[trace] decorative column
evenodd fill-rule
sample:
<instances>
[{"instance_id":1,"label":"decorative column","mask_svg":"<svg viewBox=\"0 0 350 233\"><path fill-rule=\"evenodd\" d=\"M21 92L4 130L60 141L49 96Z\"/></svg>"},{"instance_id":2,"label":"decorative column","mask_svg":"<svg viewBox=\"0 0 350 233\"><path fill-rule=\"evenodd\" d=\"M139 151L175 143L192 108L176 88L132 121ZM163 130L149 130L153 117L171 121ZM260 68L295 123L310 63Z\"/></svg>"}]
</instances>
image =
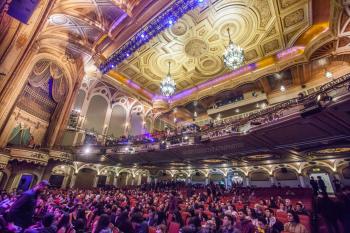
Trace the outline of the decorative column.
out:
<instances>
[{"instance_id":1,"label":"decorative column","mask_svg":"<svg viewBox=\"0 0 350 233\"><path fill-rule=\"evenodd\" d=\"M152 180L150 176L148 174L147 179L147 184L151 183Z\"/></svg>"},{"instance_id":2,"label":"decorative column","mask_svg":"<svg viewBox=\"0 0 350 233\"><path fill-rule=\"evenodd\" d=\"M228 178L227 175L224 179L225 185L226 190L228 187Z\"/></svg>"},{"instance_id":3,"label":"decorative column","mask_svg":"<svg viewBox=\"0 0 350 233\"><path fill-rule=\"evenodd\" d=\"M134 186L135 182L135 176L133 174L131 178L132 179L131 182L131 186Z\"/></svg>"},{"instance_id":4,"label":"decorative column","mask_svg":"<svg viewBox=\"0 0 350 233\"><path fill-rule=\"evenodd\" d=\"M98 180L99 179L99 175L96 175L94 179L93 186L95 188L97 188Z\"/></svg>"},{"instance_id":5,"label":"decorative column","mask_svg":"<svg viewBox=\"0 0 350 233\"><path fill-rule=\"evenodd\" d=\"M250 184L249 176L246 176L245 179L247 188L248 186L249 188Z\"/></svg>"},{"instance_id":6,"label":"decorative column","mask_svg":"<svg viewBox=\"0 0 350 233\"><path fill-rule=\"evenodd\" d=\"M302 174L298 174L299 179L301 187L304 188L306 187L304 176Z\"/></svg>"},{"instance_id":7,"label":"decorative column","mask_svg":"<svg viewBox=\"0 0 350 233\"><path fill-rule=\"evenodd\" d=\"M158 178L154 178L154 183L157 184L158 182Z\"/></svg>"},{"instance_id":8,"label":"decorative column","mask_svg":"<svg viewBox=\"0 0 350 233\"><path fill-rule=\"evenodd\" d=\"M118 174L116 177L115 175L113 182L113 186L117 187L118 183L117 180L118 182L118 176L119 178Z\"/></svg>"},{"instance_id":9,"label":"decorative column","mask_svg":"<svg viewBox=\"0 0 350 233\"><path fill-rule=\"evenodd\" d=\"M61 187L61 189L66 189L67 187L69 176L68 174L65 174Z\"/></svg>"},{"instance_id":10,"label":"decorative column","mask_svg":"<svg viewBox=\"0 0 350 233\"><path fill-rule=\"evenodd\" d=\"M205 181L205 185L208 185L209 183L209 178L210 177L206 176Z\"/></svg>"},{"instance_id":11,"label":"decorative column","mask_svg":"<svg viewBox=\"0 0 350 233\"><path fill-rule=\"evenodd\" d=\"M274 176L272 175L270 175L270 181L272 185L275 185L276 181Z\"/></svg>"},{"instance_id":12,"label":"decorative column","mask_svg":"<svg viewBox=\"0 0 350 233\"><path fill-rule=\"evenodd\" d=\"M77 176L77 174L75 173L73 173L71 179L69 186L71 188L73 188L75 185L76 180Z\"/></svg>"},{"instance_id":13,"label":"decorative column","mask_svg":"<svg viewBox=\"0 0 350 233\"><path fill-rule=\"evenodd\" d=\"M191 183L191 177L189 175L186 180L186 183L189 184Z\"/></svg>"}]
</instances>

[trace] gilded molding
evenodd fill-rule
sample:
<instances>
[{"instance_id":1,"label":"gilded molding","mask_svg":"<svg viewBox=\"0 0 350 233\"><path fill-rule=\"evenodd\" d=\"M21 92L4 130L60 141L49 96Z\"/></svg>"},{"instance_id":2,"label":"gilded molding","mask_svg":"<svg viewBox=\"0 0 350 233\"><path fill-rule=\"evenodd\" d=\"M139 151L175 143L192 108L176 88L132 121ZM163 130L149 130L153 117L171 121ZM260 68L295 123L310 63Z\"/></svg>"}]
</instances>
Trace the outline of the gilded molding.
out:
<instances>
[{"instance_id":1,"label":"gilded molding","mask_svg":"<svg viewBox=\"0 0 350 233\"><path fill-rule=\"evenodd\" d=\"M49 155L45 153L23 149L14 149L14 148L10 150L10 154L11 156L10 160L15 160L22 161L30 163L38 164L39 165L46 166L48 162L49 158Z\"/></svg>"}]
</instances>

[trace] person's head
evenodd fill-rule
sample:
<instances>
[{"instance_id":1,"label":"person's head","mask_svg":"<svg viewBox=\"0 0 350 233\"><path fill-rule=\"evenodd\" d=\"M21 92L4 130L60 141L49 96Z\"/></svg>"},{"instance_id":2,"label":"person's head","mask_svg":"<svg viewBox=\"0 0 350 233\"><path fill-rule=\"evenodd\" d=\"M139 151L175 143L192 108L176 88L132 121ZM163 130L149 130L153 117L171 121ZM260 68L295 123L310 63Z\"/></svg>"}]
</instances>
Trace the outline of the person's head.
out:
<instances>
[{"instance_id":1,"label":"person's head","mask_svg":"<svg viewBox=\"0 0 350 233\"><path fill-rule=\"evenodd\" d=\"M33 189L37 192L40 193L44 191L49 185L49 182L47 180L43 180L37 184Z\"/></svg>"},{"instance_id":2,"label":"person's head","mask_svg":"<svg viewBox=\"0 0 350 233\"><path fill-rule=\"evenodd\" d=\"M110 217L108 215L104 214L102 214L99 219L97 223L96 229L95 229L94 233L98 233L104 229L105 229L109 226L110 222Z\"/></svg>"},{"instance_id":3,"label":"person's head","mask_svg":"<svg viewBox=\"0 0 350 233\"><path fill-rule=\"evenodd\" d=\"M287 214L288 223L289 222L298 223L300 222L299 217L295 212L291 211L290 210Z\"/></svg>"},{"instance_id":4,"label":"person's head","mask_svg":"<svg viewBox=\"0 0 350 233\"><path fill-rule=\"evenodd\" d=\"M131 218L131 222L134 223L141 224L143 221L143 217L141 212L136 212L132 214Z\"/></svg>"},{"instance_id":5,"label":"person's head","mask_svg":"<svg viewBox=\"0 0 350 233\"><path fill-rule=\"evenodd\" d=\"M321 176L317 176L317 179L320 180L321 180Z\"/></svg>"},{"instance_id":6,"label":"person's head","mask_svg":"<svg viewBox=\"0 0 350 233\"><path fill-rule=\"evenodd\" d=\"M239 216L240 220L244 220L246 218L247 214L246 210L244 209L240 209L238 212L238 218Z\"/></svg>"},{"instance_id":7,"label":"person's head","mask_svg":"<svg viewBox=\"0 0 350 233\"><path fill-rule=\"evenodd\" d=\"M314 177L312 176L309 178L312 180L314 180Z\"/></svg>"},{"instance_id":8,"label":"person's head","mask_svg":"<svg viewBox=\"0 0 350 233\"><path fill-rule=\"evenodd\" d=\"M156 229L156 233L166 233L166 225L162 224L161 224L157 226Z\"/></svg>"},{"instance_id":9,"label":"person's head","mask_svg":"<svg viewBox=\"0 0 350 233\"><path fill-rule=\"evenodd\" d=\"M285 201L285 205L288 206L292 205L291 204L291 200L290 199L286 199Z\"/></svg>"},{"instance_id":10,"label":"person's head","mask_svg":"<svg viewBox=\"0 0 350 233\"><path fill-rule=\"evenodd\" d=\"M296 211L300 211L304 208L303 207L302 203L298 202L297 204L296 202Z\"/></svg>"},{"instance_id":11,"label":"person's head","mask_svg":"<svg viewBox=\"0 0 350 233\"><path fill-rule=\"evenodd\" d=\"M223 226L227 226L225 227L233 225L234 221L232 216L230 215L225 215L223 219Z\"/></svg>"},{"instance_id":12,"label":"person's head","mask_svg":"<svg viewBox=\"0 0 350 233\"><path fill-rule=\"evenodd\" d=\"M273 217L274 215L274 211L271 209L269 208L265 210L265 214L267 218Z\"/></svg>"},{"instance_id":13,"label":"person's head","mask_svg":"<svg viewBox=\"0 0 350 233\"><path fill-rule=\"evenodd\" d=\"M44 216L42 220L42 222L43 226L47 228L48 227L49 227L53 224L54 220L54 215L52 214L48 214Z\"/></svg>"}]
</instances>

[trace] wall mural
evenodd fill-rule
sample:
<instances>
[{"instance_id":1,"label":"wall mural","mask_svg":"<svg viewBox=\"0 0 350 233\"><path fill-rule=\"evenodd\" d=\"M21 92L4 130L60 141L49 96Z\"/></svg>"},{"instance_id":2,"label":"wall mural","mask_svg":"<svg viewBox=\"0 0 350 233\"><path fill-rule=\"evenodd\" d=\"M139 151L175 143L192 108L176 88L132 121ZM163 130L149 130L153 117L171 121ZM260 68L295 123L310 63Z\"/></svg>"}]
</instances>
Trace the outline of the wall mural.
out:
<instances>
[{"instance_id":1,"label":"wall mural","mask_svg":"<svg viewBox=\"0 0 350 233\"><path fill-rule=\"evenodd\" d=\"M18 117L15 118L15 123L7 144L14 145L22 145L26 146L36 144L42 144L43 138L46 132L51 119L56 114L60 104L64 102L64 98L67 92L67 84L62 69L57 65L51 61L47 60L40 60L34 67L32 71L29 75L27 83L18 99L15 107ZM45 129L41 129L43 126Z\"/></svg>"}]
</instances>

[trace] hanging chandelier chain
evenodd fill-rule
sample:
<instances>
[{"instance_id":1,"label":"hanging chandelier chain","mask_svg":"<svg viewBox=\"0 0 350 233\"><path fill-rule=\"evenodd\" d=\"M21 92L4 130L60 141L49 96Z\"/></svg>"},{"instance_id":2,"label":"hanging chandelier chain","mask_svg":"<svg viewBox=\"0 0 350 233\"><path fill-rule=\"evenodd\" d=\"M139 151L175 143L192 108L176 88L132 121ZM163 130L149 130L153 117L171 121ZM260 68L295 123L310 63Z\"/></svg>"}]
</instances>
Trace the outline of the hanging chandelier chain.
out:
<instances>
[{"instance_id":1,"label":"hanging chandelier chain","mask_svg":"<svg viewBox=\"0 0 350 233\"><path fill-rule=\"evenodd\" d=\"M230 30L228 26L227 30L229 38L229 44L232 43L233 43L231 38L230 31Z\"/></svg>"}]
</instances>

